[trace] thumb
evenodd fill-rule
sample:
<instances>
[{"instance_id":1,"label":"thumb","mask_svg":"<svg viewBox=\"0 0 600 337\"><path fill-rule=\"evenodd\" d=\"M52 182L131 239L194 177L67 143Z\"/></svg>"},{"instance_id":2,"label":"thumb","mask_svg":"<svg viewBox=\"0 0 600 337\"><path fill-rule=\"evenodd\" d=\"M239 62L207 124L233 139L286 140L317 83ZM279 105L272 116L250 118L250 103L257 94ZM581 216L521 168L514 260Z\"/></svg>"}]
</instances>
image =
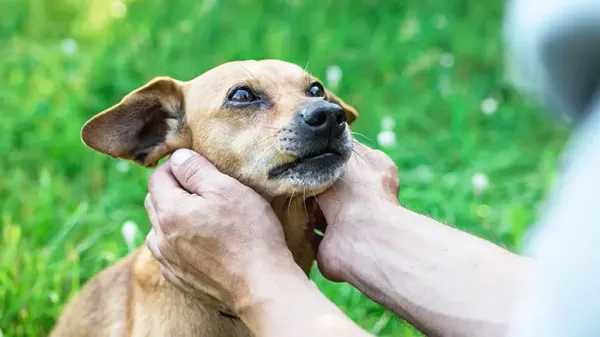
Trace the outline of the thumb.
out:
<instances>
[{"instance_id":1,"label":"thumb","mask_svg":"<svg viewBox=\"0 0 600 337\"><path fill-rule=\"evenodd\" d=\"M200 194L205 188L206 183L215 180L216 176L221 174L213 164L204 157L194 151L187 149L179 149L173 153L169 160L171 170L181 186L189 192L191 193Z\"/></svg>"}]
</instances>

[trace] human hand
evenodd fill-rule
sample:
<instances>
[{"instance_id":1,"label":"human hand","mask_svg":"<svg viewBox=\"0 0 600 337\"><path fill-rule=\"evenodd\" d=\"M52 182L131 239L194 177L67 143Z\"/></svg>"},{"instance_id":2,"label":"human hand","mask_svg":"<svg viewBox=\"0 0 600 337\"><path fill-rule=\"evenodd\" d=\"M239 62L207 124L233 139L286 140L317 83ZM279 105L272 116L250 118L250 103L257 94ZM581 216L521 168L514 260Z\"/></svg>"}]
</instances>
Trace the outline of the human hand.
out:
<instances>
[{"instance_id":1,"label":"human hand","mask_svg":"<svg viewBox=\"0 0 600 337\"><path fill-rule=\"evenodd\" d=\"M149 180L149 192L144 203L152 225L146 241L148 247L161 266L161 273L165 278L185 292L211 300L222 311L235 310L236 304L249 294L245 293L256 276L265 275L293 263L293 258L285 243L282 227L268 202L254 191L236 180L220 172L205 158L190 150L177 150L167 162L156 169Z\"/></svg>"},{"instance_id":2,"label":"human hand","mask_svg":"<svg viewBox=\"0 0 600 337\"><path fill-rule=\"evenodd\" d=\"M378 223L382 225L383 221L377 221L377 217L386 216L385 207L398 207L399 180L397 168L393 161L382 151L374 150L356 142L355 149L341 178L330 189L316 197L327 223L325 234L319 247L318 258L319 269L329 280L338 281L347 280L345 274L348 270L347 263L351 263L357 242L368 240L369 233L377 229Z\"/></svg>"}]
</instances>

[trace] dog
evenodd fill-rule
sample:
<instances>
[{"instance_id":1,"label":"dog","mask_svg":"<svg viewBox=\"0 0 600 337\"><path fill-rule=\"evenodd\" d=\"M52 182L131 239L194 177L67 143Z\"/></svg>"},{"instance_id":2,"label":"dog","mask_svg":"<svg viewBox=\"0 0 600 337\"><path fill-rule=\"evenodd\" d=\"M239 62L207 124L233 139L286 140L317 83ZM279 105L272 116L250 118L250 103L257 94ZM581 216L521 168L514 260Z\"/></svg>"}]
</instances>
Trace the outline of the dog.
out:
<instances>
[{"instance_id":1,"label":"dog","mask_svg":"<svg viewBox=\"0 0 600 337\"><path fill-rule=\"evenodd\" d=\"M218 169L254 189L270 202L283 227L287 244L296 262L308 276L315 259L313 235L317 221L324 221L313 196L324 191L337 180L351 154L353 141L349 126L359 117L357 111L323 86L319 80L297 65L280 60L267 59L228 62L212 69L189 81L181 81L166 77L158 77L124 97L119 103L96 115L84 124L81 131L82 141L92 149L112 157L126 159L148 168L155 167L160 160L180 148L189 148L208 158ZM186 294L164 279L159 271L159 265L144 244L90 280L66 306L51 333L50 337L141 336L167 336L196 337L213 336L244 337L252 335L245 325L218 302Z\"/></svg>"}]
</instances>

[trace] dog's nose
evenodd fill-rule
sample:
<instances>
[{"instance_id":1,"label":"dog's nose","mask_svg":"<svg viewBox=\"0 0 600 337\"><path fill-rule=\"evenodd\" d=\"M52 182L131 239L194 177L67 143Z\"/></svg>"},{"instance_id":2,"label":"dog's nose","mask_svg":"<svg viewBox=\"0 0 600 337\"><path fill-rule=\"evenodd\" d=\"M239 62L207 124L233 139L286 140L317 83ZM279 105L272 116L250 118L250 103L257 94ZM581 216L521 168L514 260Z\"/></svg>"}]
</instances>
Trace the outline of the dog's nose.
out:
<instances>
[{"instance_id":1,"label":"dog's nose","mask_svg":"<svg viewBox=\"0 0 600 337\"><path fill-rule=\"evenodd\" d=\"M344 131L346 119L344 110L339 105L327 102L312 104L305 109L301 115L303 121L305 126L313 130L317 136L337 136Z\"/></svg>"}]
</instances>

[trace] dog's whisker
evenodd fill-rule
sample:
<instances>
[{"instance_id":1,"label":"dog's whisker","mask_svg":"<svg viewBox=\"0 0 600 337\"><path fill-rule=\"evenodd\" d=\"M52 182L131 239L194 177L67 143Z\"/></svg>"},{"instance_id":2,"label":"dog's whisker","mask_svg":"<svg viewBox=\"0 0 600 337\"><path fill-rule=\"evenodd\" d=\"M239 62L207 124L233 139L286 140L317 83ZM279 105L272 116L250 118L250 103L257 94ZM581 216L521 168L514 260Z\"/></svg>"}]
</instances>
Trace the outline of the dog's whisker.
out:
<instances>
[{"instance_id":1,"label":"dog's whisker","mask_svg":"<svg viewBox=\"0 0 600 337\"><path fill-rule=\"evenodd\" d=\"M308 213L306 203L306 187L304 187L303 190L303 199L302 201L305 214L306 217L308 217Z\"/></svg>"},{"instance_id":2,"label":"dog's whisker","mask_svg":"<svg viewBox=\"0 0 600 337\"><path fill-rule=\"evenodd\" d=\"M255 79L257 78L243 65L240 66L247 72L249 76Z\"/></svg>"},{"instance_id":3,"label":"dog's whisker","mask_svg":"<svg viewBox=\"0 0 600 337\"><path fill-rule=\"evenodd\" d=\"M257 125L260 127L268 129L278 130L280 129L276 127L261 125Z\"/></svg>"},{"instance_id":4,"label":"dog's whisker","mask_svg":"<svg viewBox=\"0 0 600 337\"><path fill-rule=\"evenodd\" d=\"M304 68L304 71L307 72L308 67L310 63L310 59L308 59L306 64Z\"/></svg>"},{"instance_id":5,"label":"dog's whisker","mask_svg":"<svg viewBox=\"0 0 600 337\"><path fill-rule=\"evenodd\" d=\"M341 198L340 200L339 195L336 189L335 188L335 184L331 186L331 188L333 191L335 195L338 202L341 202Z\"/></svg>"},{"instance_id":6,"label":"dog's whisker","mask_svg":"<svg viewBox=\"0 0 600 337\"><path fill-rule=\"evenodd\" d=\"M365 162L367 162L365 158L359 153L354 149L352 149L352 152L356 154L358 156Z\"/></svg>"},{"instance_id":7,"label":"dog's whisker","mask_svg":"<svg viewBox=\"0 0 600 337\"><path fill-rule=\"evenodd\" d=\"M348 181L341 177L338 178L338 179L343 182L347 184L349 184Z\"/></svg>"},{"instance_id":8,"label":"dog's whisker","mask_svg":"<svg viewBox=\"0 0 600 337\"><path fill-rule=\"evenodd\" d=\"M253 150L258 147L263 145L263 143L267 141L276 137L277 137L277 134L276 134L269 136L256 142L256 143L252 145L251 150Z\"/></svg>"},{"instance_id":9,"label":"dog's whisker","mask_svg":"<svg viewBox=\"0 0 600 337\"><path fill-rule=\"evenodd\" d=\"M288 202L287 213L289 215L291 203L292 203L292 200L296 191L296 189L294 188Z\"/></svg>"},{"instance_id":10,"label":"dog's whisker","mask_svg":"<svg viewBox=\"0 0 600 337\"><path fill-rule=\"evenodd\" d=\"M250 172L254 172L257 167L260 165L267 154L270 154L270 151L274 148L277 143L274 143L271 145L266 149L264 151L262 154L249 171Z\"/></svg>"},{"instance_id":11,"label":"dog's whisker","mask_svg":"<svg viewBox=\"0 0 600 337\"><path fill-rule=\"evenodd\" d=\"M374 140L363 134L358 132L352 131L351 132L352 135L357 135L362 137L374 143L375 143Z\"/></svg>"}]
</instances>

